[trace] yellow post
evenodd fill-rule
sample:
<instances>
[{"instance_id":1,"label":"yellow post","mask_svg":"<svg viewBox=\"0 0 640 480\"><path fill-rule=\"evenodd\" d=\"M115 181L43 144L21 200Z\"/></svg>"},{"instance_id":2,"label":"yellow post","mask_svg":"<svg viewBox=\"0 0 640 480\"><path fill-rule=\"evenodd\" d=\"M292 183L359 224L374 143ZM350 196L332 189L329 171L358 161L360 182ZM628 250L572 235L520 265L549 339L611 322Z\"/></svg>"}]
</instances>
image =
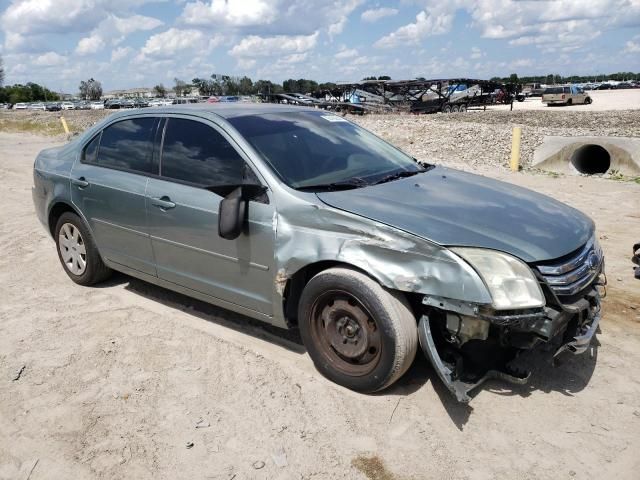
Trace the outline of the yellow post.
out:
<instances>
[{"instance_id":1,"label":"yellow post","mask_svg":"<svg viewBox=\"0 0 640 480\"><path fill-rule=\"evenodd\" d=\"M513 127L512 141L511 158L510 165L511 171L516 172L519 170L520 155L521 133L521 127Z\"/></svg>"},{"instance_id":2,"label":"yellow post","mask_svg":"<svg viewBox=\"0 0 640 480\"><path fill-rule=\"evenodd\" d=\"M66 134L68 135L70 132L69 128L65 119L63 116L60 116L60 118L61 122Z\"/></svg>"}]
</instances>

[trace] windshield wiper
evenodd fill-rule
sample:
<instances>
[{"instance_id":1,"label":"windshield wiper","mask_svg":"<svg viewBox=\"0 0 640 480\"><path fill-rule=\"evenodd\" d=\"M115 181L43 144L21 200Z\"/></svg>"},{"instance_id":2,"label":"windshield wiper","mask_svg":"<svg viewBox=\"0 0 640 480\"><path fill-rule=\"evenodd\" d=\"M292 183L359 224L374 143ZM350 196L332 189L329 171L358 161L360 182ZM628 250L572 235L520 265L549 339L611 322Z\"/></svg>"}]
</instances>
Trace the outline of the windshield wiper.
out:
<instances>
[{"instance_id":1,"label":"windshield wiper","mask_svg":"<svg viewBox=\"0 0 640 480\"><path fill-rule=\"evenodd\" d=\"M412 176L421 173L428 171L430 169L421 169L414 171L409 171L403 170L386 176L374 183L375 185L379 184L384 183L398 179Z\"/></svg>"},{"instance_id":2,"label":"windshield wiper","mask_svg":"<svg viewBox=\"0 0 640 480\"><path fill-rule=\"evenodd\" d=\"M363 179L359 177L355 177L348 180L338 182L334 182L325 184L307 185L295 188L300 191L331 191L346 190L358 188L370 185L370 183Z\"/></svg>"}]
</instances>

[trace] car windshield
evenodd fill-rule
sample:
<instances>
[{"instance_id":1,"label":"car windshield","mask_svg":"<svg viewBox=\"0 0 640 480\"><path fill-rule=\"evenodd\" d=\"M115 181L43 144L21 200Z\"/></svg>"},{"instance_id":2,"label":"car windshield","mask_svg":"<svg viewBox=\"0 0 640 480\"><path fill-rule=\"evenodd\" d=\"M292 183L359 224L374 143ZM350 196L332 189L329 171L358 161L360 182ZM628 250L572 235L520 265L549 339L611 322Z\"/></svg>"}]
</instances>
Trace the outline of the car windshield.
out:
<instances>
[{"instance_id":1,"label":"car windshield","mask_svg":"<svg viewBox=\"0 0 640 480\"><path fill-rule=\"evenodd\" d=\"M283 181L292 188L309 190L326 188L347 187L355 188L415 174L424 170L414 159L365 130L339 116L320 111L302 111L298 112L284 112L234 117L227 119L259 153Z\"/></svg>"}]
</instances>

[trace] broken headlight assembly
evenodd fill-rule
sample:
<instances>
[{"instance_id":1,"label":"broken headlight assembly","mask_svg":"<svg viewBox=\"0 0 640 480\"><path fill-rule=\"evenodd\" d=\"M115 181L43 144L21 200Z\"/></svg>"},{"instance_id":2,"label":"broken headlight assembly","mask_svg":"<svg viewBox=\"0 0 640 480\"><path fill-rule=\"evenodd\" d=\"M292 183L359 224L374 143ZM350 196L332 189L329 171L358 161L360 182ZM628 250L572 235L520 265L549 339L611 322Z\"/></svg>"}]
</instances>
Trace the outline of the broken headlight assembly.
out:
<instances>
[{"instance_id":1,"label":"broken headlight assembly","mask_svg":"<svg viewBox=\"0 0 640 480\"><path fill-rule=\"evenodd\" d=\"M450 249L464 259L479 274L486 286L492 298L492 305L495 310L507 310L537 308L545 305L544 295L534 274L528 265L515 257L499 251L477 248L456 247Z\"/></svg>"}]
</instances>

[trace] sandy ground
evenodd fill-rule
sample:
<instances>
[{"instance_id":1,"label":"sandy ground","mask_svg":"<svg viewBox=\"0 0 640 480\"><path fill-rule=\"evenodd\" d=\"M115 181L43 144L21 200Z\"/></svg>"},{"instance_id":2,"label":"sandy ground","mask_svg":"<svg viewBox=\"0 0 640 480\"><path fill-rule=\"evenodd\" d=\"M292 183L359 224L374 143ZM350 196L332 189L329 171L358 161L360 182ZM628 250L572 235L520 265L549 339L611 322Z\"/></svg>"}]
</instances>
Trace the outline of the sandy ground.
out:
<instances>
[{"instance_id":1,"label":"sandy ground","mask_svg":"<svg viewBox=\"0 0 640 480\"><path fill-rule=\"evenodd\" d=\"M555 106L549 107L545 104L543 104L540 97L534 97L528 98L523 102L514 102L514 110L538 110L542 109L549 110L572 111L597 111L620 110L640 109L640 89L625 89L621 90L596 90L587 92L594 102L588 105ZM511 106L505 105L497 105L489 108L493 110L509 110Z\"/></svg>"},{"instance_id":2,"label":"sandy ground","mask_svg":"<svg viewBox=\"0 0 640 480\"><path fill-rule=\"evenodd\" d=\"M0 212L0 281L2 285L0 308L0 479L308 479L314 478L425 479L496 479L598 478L637 479L640 466L640 281L633 279L629 258L633 241L640 241L640 185L593 178L511 174L502 170L483 173L544 192L582 209L595 219L606 256L610 284L599 343L592 356L571 357L555 370L539 358L530 386L514 388L498 383L487 384L467 408L452 401L421 354L408 374L394 387L378 395L359 395L327 382L316 371L294 333L279 332L242 317L121 275L98 288L84 288L71 283L58 263L54 244L37 221L31 201L32 163L37 151L52 144L49 138L0 133L0 182L4 205Z\"/></svg>"}]
</instances>

